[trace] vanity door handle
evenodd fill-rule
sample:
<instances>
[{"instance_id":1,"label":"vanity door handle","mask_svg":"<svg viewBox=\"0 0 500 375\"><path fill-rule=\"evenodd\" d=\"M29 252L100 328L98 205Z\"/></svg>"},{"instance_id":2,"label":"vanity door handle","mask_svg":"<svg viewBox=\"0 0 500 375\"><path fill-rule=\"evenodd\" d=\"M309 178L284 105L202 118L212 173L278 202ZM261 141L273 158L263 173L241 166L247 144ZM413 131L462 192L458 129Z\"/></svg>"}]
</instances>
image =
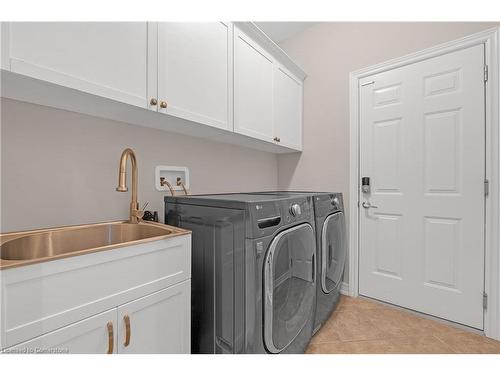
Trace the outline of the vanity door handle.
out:
<instances>
[{"instance_id":1,"label":"vanity door handle","mask_svg":"<svg viewBox=\"0 0 500 375\"><path fill-rule=\"evenodd\" d=\"M123 344L126 347L130 344L131 332L130 316L126 315L123 318L125 326L125 340Z\"/></svg>"},{"instance_id":2,"label":"vanity door handle","mask_svg":"<svg viewBox=\"0 0 500 375\"><path fill-rule=\"evenodd\" d=\"M107 354L112 354L114 350L114 333L113 324L112 322L108 322L107 324L108 338L108 349Z\"/></svg>"}]
</instances>

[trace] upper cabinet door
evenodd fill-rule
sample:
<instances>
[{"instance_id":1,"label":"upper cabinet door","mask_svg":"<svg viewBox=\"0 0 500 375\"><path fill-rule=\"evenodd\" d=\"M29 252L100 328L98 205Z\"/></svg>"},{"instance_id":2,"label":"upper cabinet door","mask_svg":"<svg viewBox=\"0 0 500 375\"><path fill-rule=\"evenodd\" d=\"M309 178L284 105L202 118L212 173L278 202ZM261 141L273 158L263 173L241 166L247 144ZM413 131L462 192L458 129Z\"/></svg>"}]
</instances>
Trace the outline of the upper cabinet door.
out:
<instances>
[{"instance_id":1,"label":"upper cabinet door","mask_svg":"<svg viewBox=\"0 0 500 375\"><path fill-rule=\"evenodd\" d=\"M219 128L232 130L231 115L232 82L232 24L220 22L202 23L180 23L171 22L158 24L158 105L159 111L189 120Z\"/></svg>"},{"instance_id":2,"label":"upper cabinet door","mask_svg":"<svg viewBox=\"0 0 500 375\"><path fill-rule=\"evenodd\" d=\"M298 150L302 150L302 110L303 102L302 98L303 90L303 82L282 66L277 65L275 70L274 79L274 127L275 135L279 140L279 144L288 147Z\"/></svg>"},{"instance_id":3,"label":"upper cabinet door","mask_svg":"<svg viewBox=\"0 0 500 375\"><path fill-rule=\"evenodd\" d=\"M147 22L13 22L1 33L8 32L8 36L1 35L10 43L8 49L10 68L12 72L18 73L137 106L147 107Z\"/></svg>"},{"instance_id":4,"label":"upper cabinet door","mask_svg":"<svg viewBox=\"0 0 500 375\"><path fill-rule=\"evenodd\" d=\"M234 131L242 134L272 142L274 137L273 130L273 59L267 52L245 34L235 27L234 34Z\"/></svg>"}]
</instances>

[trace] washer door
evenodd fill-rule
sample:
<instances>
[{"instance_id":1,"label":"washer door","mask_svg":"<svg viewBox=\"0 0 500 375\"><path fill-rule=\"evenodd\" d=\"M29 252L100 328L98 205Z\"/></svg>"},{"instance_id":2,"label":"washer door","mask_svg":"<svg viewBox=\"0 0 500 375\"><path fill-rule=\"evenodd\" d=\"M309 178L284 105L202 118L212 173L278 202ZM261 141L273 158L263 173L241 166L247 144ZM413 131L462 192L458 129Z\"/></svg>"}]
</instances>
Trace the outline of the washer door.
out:
<instances>
[{"instance_id":1,"label":"washer door","mask_svg":"<svg viewBox=\"0 0 500 375\"><path fill-rule=\"evenodd\" d=\"M315 299L315 237L313 227L308 224L302 224L281 232L274 238L269 247L264 262L264 339L267 349L273 353L277 353L285 349L298 335L311 317Z\"/></svg>"},{"instance_id":2,"label":"washer door","mask_svg":"<svg viewBox=\"0 0 500 375\"><path fill-rule=\"evenodd\" d=\"M345 221L343 212L338 212L331 215L326 218L322 228L321 261L322 268L321 277L321 285L324 293L329 293L337 287L341 281L346 260L347 248L346 244Z\"/></svg>"}]
</instances>

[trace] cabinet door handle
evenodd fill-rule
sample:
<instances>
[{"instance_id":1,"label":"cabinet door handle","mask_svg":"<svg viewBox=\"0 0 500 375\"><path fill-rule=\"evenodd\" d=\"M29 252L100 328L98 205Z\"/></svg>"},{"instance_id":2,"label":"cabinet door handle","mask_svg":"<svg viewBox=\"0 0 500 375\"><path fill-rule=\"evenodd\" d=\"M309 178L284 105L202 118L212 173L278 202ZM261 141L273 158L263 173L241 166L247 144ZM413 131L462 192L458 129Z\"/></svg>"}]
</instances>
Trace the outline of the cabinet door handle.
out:
<instances>
[{"instance_id":1,"label":"cabinet door handle","mask_svg":"<svg viewBox=\"0 0 500 375\"><path fill-rule=\"evenodd\" d=\"M131 332L130 316L126 315L123 318L125 326L125 340L123 344L126 347L130 344Z\"/></svg>"},{"instance_id":2,"label":"cabinet door handle","mask_svg":"<svg viewBox=\"0 0 500 375\"><path fill-rule=\"evenodd\" d=\"M114 350L114 333L113 324L112 322L108 322L107 324L108 338L108 349L107 354L112 354Z\"/></svg>"},{"instance_id":3,"label":"cabinet door handle","mask_svg":"<svg viewBox=\"0 0 500 375\"><path fill-rule=\"evenodd\" d=\"M150 103L150 105L155 106L157 105L157 99L155 98L151 98Z\"/></svg>"},{"instance_id":4,"label":"cabinet door handle","mask_svg":"<svg viewBox=\"0 0 500 375\"><path fill-rule=\"evenodd\" d=\"M280 138L279 137L275 137L273 140L277 142L280 142Z\"/></svg>"},{"instance_id":5,"label":"cabinet door handle","mask_svg":"<svg viewBox=\"0 0 500 375\"><path fill-rule=\"evenodd\" d=\"M167 108L167 102L165 101L160 101L160 107L163 108Z\"/></svg>"}]
</instances>

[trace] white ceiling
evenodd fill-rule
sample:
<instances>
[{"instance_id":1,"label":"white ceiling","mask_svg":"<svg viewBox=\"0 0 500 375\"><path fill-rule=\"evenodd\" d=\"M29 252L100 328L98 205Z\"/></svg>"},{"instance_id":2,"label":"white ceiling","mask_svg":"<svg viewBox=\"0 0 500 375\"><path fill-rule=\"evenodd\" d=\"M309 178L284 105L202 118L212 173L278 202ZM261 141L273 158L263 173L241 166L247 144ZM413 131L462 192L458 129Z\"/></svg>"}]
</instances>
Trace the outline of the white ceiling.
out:
<instances>
[{"instance_id":1,"label":"white ceiling","mask_svg":"<svg viewBox=\"0 0 500 375\"><path fill-rule=\"evenodd\" d=\"M277 44L293 36L311 26L315 24L315 22L254 22L260 28Z\"/></svg>"}]
</instances>

